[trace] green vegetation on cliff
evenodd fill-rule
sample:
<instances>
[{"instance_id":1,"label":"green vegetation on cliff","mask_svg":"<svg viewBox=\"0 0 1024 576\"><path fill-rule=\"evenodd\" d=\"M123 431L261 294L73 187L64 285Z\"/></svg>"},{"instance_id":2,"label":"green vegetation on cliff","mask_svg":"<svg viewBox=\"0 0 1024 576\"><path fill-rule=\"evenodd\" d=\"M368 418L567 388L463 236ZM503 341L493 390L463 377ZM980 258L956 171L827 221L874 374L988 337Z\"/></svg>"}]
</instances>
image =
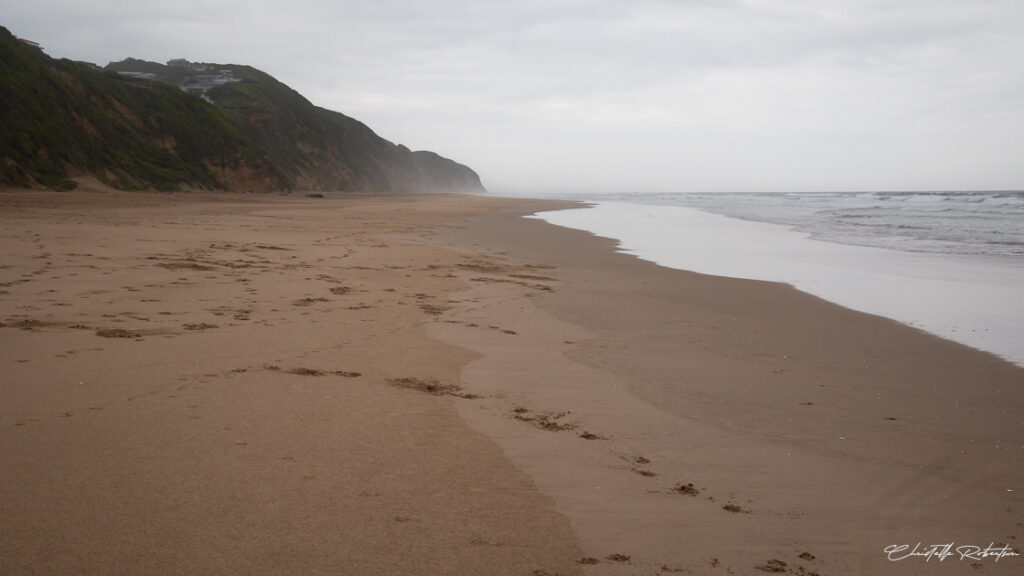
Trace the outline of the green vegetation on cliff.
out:
<instances>
[{"instance_id":1,"label":"green vegetation on cliff","mask_svg":"<svg viewBox=\"0 0 1024 576\"><path fill-rule=\"evenodd\" d=\"M272 173L272 167L226 118L204 102L163 83L130 81L97 71L84 64L49 58L38 49L22 43L0 28L0 138L0 183L19 186L39 185L66 189L74 185L66 178L90 173L119 188L175 190L182 184L208 189L225 188L214 171L238 169L247 159L256 168Z\"/></svg>"},{"instance_id":2,"label":"green vegetation on cliff","mask_svg":"<svg viewBox=\"0 0 1024 576\"><path fill-rule=\"evenodd\" d=\"M298 93L263 72L247 66L205 65L210 69L233 80L203 90L206 100L178 88L203 73L180 67L130 59L108 65L104 70L67 60L55 60L0 29L0 185L70 188L73 176L92 175L121 189L175 190L181 188L253 190L328 190L385 192L449 191L474 192L483 190L478 176L471 169L429 152L414 152L385 140L357 120L315 106Z\"/></svg>"}]
</instances>

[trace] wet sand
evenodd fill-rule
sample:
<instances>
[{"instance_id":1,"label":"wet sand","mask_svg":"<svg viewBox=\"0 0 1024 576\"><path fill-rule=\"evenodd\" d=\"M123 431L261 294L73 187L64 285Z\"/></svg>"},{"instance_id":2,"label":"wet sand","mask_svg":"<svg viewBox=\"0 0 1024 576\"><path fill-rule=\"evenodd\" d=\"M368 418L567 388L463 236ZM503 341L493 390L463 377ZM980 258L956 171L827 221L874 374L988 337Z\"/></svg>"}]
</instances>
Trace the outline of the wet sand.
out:
<instances>
[{"instance_id":1,"label":"wet sand","mask_svg":"<svg viewBox=\"0 0 1024 576\"><path fill-rule=\"evenodd\" d=\"M559 203L456 196L314 198L125 194L96 189L90 193L0 193L0 367L0 573L447 574L826 574L1020 573L1022 557L889 561L882 549L894 544L1008 545L1019 552L1024 536L1024 369L884 319L845 310L782 285L711 277L666 269L614 252L612 242L520 217Z\"/></svg>"},{"instance_id":2,"label":"wet sand","mask_svg":"<svg viewBox=\"0 0 1024 576\"><path fill-rule=\"evenodd\" d=\"M958 553L995 544L1020 554L1024 533L1024 368L880 317L853 312L779 284L714 277L663 268L614 251L614 242L515 215L544 208L527 204L476 217L446 236L453 244L486 247L476 269L462 275L474 286L449 315L455 323L431 326L430 334L483 355L463 369L463 385L486 400L458 406L467 421L497 440L520 469L526 470L571 519L586 556L597 562L586 573L805 574L1018 573L1024 566L1020 556L961 558ZM932 545L955 544L947 559L903 558L910 550L885 554L886 547L919 544L922 554Z\"/></svg>"}]
</instances>

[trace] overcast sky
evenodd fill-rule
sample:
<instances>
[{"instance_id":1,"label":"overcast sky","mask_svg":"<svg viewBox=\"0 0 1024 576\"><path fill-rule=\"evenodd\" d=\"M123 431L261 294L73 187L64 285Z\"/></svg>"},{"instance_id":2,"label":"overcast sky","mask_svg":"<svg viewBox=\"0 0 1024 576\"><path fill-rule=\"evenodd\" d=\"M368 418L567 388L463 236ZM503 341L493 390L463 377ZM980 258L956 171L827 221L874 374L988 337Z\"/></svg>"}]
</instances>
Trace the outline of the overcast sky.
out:
<instances>
[{"instance_id":1,"label":"overcast sky","mask_svg":"<svg viewBox=\"0 0 1024 576\"><path fill-rule=\"evenodd\" d=\"M197 0L0 0L1 24L18 35L41 43L48 55L104 63L130 56L159 62L182 57L195 61L248 64L270 73L319 105L360 119L389 141L437 152L475 168L491 192L744 191L1024 189L1024 0L530 0L502 2L379 0L357 2L330 0L251 1Z\"/></svg>"}]
</instances>

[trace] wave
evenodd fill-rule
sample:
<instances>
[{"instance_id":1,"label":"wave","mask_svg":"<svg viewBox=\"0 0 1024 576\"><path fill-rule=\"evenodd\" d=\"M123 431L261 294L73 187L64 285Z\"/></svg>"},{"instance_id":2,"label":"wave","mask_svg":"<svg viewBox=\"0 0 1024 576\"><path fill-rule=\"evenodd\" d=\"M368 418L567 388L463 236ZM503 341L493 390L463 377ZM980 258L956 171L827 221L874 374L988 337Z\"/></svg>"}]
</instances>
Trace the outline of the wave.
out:
<instances>
[{"instance_id":1,"label":"wave","mask_svg":"<svg viewBox=\"0 0 1024 576\"><path fill-rule=\"evenodd\" d=\"M835 243L877 247L914 252L1023 256L1020 245L1024 243L1024 191L947 191L903 192L899 191L795 192L777 192L681 193L617 193L560 195L563 199L600 202L617 201L658 206L686 206L743 220L785 225L815 238Z\"/></svg>"},{"instance_id":2,"label":"wave","mask_svg":"<svg viewBox=\"0 0 1024 576\"><path fill-rule=\"evenodd\" d=\"M1024 192L855 192L687 194L663 195L650 201L685 205L745 220L760 221L786 225L818 239L844 244L880 247L915 252L1006 255L1019 256L1023 251L1019 247L1024 241ZM1001 238L998 243L992 243L992 233Z\"/></svg>"},{"instance_id":3,"label":"wave","mask_svg":"<svg viewBox=\"0 0 1024 576\"><path fill-rule=\"evenodd\" d=\"M599 201L589 209L556 211L536 215L552 223L619 240L619 249L659 264L709 274L789 283L799 289L851 308L886 316L978 348L990 350L1024 366L1024 334L1019 329L1024 313L1019 304L1024 284L1024 236L1003 231L959 229L965 234L946 232L943 228L899 219L869 226L862 220L844 227L820 215L836 213L821 209L822 196L815 197L817 208L811 212L792 195L759 196L761 211L749 195L733 195L729 201L720 196L700 209L680 206L662 206L664 199L652 203ZM773 225L712 214L707 205L746 213L778 216L787 212L795 219L807 218L800 227ZM994 258L941 254L945 252L1016 255L1019 259ZM907 246L939 254L907 254ZM882 211L883 221L899 214L899 210ZM943 221L945 216L932 214L932 220Z\"/></svg>"}]
</instances>

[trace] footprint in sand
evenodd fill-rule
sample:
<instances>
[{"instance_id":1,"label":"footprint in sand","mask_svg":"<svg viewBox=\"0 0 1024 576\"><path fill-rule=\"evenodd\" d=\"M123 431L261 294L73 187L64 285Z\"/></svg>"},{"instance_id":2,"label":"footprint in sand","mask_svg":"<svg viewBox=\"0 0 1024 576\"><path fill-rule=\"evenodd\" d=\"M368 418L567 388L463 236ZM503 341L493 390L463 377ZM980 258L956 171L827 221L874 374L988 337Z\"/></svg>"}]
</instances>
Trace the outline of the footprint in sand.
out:
<instances>
[{"instance_id":1,"label":"footprint in sand","mask_svg":"<svg viewBox=\"0 0 1024 576\"><path fill-rule=\"evenodd\" d=\"M214 324L200 323L190 323L182 325L185 330L194 331L203 331L218 328L218 325Z\"/></svg>"}]
</instances>

